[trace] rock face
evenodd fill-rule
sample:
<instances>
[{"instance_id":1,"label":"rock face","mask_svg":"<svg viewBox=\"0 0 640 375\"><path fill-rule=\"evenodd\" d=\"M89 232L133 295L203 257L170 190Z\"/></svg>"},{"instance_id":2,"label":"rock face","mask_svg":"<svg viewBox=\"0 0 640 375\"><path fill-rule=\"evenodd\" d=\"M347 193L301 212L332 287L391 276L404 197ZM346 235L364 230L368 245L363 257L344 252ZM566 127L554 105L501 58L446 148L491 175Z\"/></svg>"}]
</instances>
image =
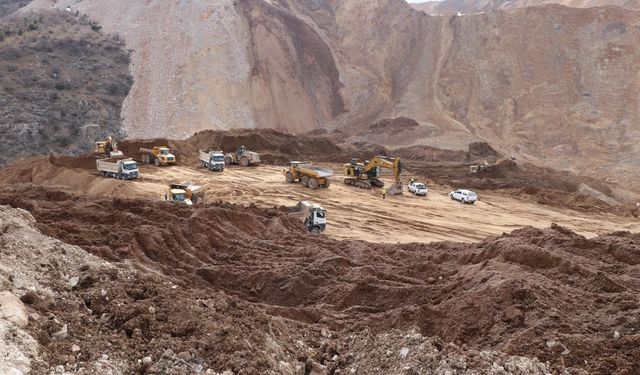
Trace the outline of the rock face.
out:
<instances>
[{"instance_id":1,"label":"rock face","mask_svg":"<svg viewBox=\"0 0 640 375\"><path fill-rule=\"evenodd\" d=\"M196 131L213 128L270 127L297 133L318 128L340 128L360 140L383 141L386 146L426 145L465 150L471 141L486 140L499 151L554 167L632 182L638 171L633 169L640 157L637 126L640 109L640 67L637 63L640 52L640 12L615 7L581 9L552 5L462 16L431 16L415 10L402 0L281 0L145 2L83 0L73 1L36 0L26 9L70 7L99 21L107 31L121 33L132 51L132 74L136 80L122 112L129 137L187 137ZM380 120L405 118L418 122L414 126L369 129Z\"/></svg>"},{"instance_id":2,"label":"rock face","mask_svg":"<svg viewBox=\"0 0 640 375\"><path fill-rule=\"evenodd\" d=\"M0 121L2 144L0 151L0 166L32 154L44 154L52 152L76 153L87 152L98 136L106 134L120 135L121 122L120 115L122 103L132 84L128 71L129 56L122 41L103 33L86 19L64 12L49 12L29 13L22 16L10 16L0 19Z\"/></svg>"},{"instance_id":3,"label":"rock face","mask_svg":"<svg viewBox=\"0 0 640 375\"><path fill-rule=\"evenodd\" d=\"M510 10L528 7L538 6L548 4L557 4L569 7L580 8L615 6L635 10L640 10L640 2L636 0L514 0L471 0L467 1L453 0L446 0L442 1L430 1L412 4L415 9L423 11L429 14L452 15L458 13L473 13L497 10Z\"/></svg>"}]
</instances>

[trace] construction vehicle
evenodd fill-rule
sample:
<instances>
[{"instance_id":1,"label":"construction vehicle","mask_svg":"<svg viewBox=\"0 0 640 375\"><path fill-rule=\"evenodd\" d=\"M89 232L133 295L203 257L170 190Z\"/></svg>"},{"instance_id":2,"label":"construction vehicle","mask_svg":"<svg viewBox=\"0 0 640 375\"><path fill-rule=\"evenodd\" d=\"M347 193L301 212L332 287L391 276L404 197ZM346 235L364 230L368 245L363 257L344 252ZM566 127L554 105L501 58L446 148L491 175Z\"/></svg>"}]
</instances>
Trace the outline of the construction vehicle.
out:
<instances>
[{"instance_id":1,"label":"construction vehicle","mask_svg":"<svg viewBox=\"0 0 640 375\"><path fill-rule=\"evenodd\" d=\"M165 197L165 200L169 200L173 203L180 203L188 205L193 205L205 202L205 195L202 187L194 184L191 182L184 182L182 183L176 183L170 184L168 193Z\"/></svg>"},{"instance_id":2,"label":"construction vehicle","mask_svg":"<svg viewBox=\"0 0 640 375\"><path fill-rule=\"evenodd\" d=\"M176 163L176 159L167 146L156 146L151 149L144 148L140 148L141 158L142 162L146 164L155 163L156 166L160 166L173 165Z\"/></svg>"},{"instance_id":3,"label":"construction vehicle","mask_svg":"<svg viewBox=\"0 0 640 375\"><path fill-rule=\"evenodd\" d=\"M303 186L307 187L314 190L320 187L328 188L330 185L329 177L333 176L333 171L329 169L315 166L297 161L290 161L288 169L283 169L283 174L285 175L287 183L301 182Z\"/></svg>"},{"instance_id":4,"label":"construction vehicle","mask_svg":"<svg viewBox=\"0 0 640 375\"><path fill-rule=\"evenodd\" d=\"M95 142L94 154L95 154L103 158L124 158L123 153L117 149L117 144L112 138L112 136L107 136L104 140Z\"/></svg>"},{"instance_id":5,"label":"construction vehicle","mask_svg":"<svg viewBox=\"0 0 640 375\"><path fill-rule=\"evenodd\" d=\"M203 167L207 168L211 171L223 171L225 167L224 155L222 151L215 151L211 150L209 151L199 150L199 158Z\"/></svg>"},{"instance_id":6,"label":"construction vehicle","mask_svg":"<svg viewBox=\"0 0 640 375\"><path fill-rule=\"evenodd\" d=\"M308 201L300 201L297 205L293 207L293 211L298 218L303 222L308 231L315 233L318 233L326 229L326 210L317 204L314 204Z\"/></svg>"},{"instance_id":7,"label":"construction vehicle","mask_svg":"<svg viewBox=\"0 0 640 375\"><path fill-rule=\"evenodd\" d=\"M481 173L487 171L490 167L491 165L486 161L483 162L483 163L476 165L471 165L470 168L469 174L471 175Z\"/></svg>"},{"instance_id":8,"label":"construction vehicle","mask_svg":"<svg viewBox=\"0 0 640 375\"><path fill-rule=\"evenodd\" d=\"M380 178L380 168L384 168L392 170L394 175L394 184L388 190L388 194L393 195L402 194L403 188L402 182L400 178L402 167L400 158L394 158L383 156L377 156L372 159L362 162L358 159L352 159L351 162L344 165L344 169L345 173L348 177L344 179L344 183L348 185L355 186L366 189L370 189L374 186L384 188L384 183Z\"/></svg>"},{"instance_id":9,"label":"construction vehicle","mask_svg":"<svg viewBox=\"0 0 640 375\"><path fill-rule=\"evenodd\" d=\"M261 162L259 154L255 152L249 150L244 146L240 146L235 153L229 153L225 155L224 160L225 164L228 165L234 164L239 165L243 167L247 167L250 165L255 165Z\"/></svg>"},{"instance_id":10,"label":"construction vehicle","mask_svg":"<svg viewBox=\"0 0 640 375\"><path fill-rule=\"evenodd\" d=\"M469 175L473 175L482 173L490 171L500 166L516 166L516 159L515 155L510 157L504 157L499 159L493 163L490 163L484 160L481 164L475 165L470 165Z\"/></svg>"},{"instance_id":11,"label":"construction vehicle","mask_svg":"<svg viewBox=\"0 0 640 375\"><path fill-rule=\"evenodd\" d=\"M100 159L96 160L97 169L102 176L116 178L124 180L134 179L139 177L139 172L137 164L133 159L119 159L107 158L105 159Z\"/></svg>"}]
</instances>

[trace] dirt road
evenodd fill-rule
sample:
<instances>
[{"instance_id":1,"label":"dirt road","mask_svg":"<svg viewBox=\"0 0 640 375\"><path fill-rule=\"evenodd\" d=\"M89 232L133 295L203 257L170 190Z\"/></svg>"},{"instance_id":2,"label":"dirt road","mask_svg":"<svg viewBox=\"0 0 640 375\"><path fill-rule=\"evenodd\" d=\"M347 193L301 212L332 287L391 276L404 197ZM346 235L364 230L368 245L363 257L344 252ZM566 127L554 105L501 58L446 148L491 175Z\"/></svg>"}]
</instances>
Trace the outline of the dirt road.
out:
<instances>
[{"instance_id":1,"label":"dirt road","mask_svg":"<svg viewBox=\"0 0 640 375\"><path fill-rule=\"evenodd\" d=\"M259 206L270 207L282 205L293 206L298 200L307 199L322 204L329 212L329 224L326 234L336 239L355 239L376 242L392 243L423 242L446 240L469 242L483 239L490 235L497 235L528 225L543 228L555 222L588 237L617 230L640 231L640 221L608 214L594 215L579 213L521 201L493 193L483 193L476 205L463 205L450 199L446 190L431 189L427 198L414 196L407 192L401 196L388 197L383 200L379 190L366 191L341 184L342 177L335 167L334 181L330 188L313 191L298 184L287 184L279 167L261 166L253 169L229 168L222 173L214 173L201 168L174 167L168 168L142 167L143 179L132 183L117 181L114 187L104 191L105 181L98 180L87 192L102 195L120 194L126 192L129 196L151 199L161 199L168 183L189 180L206 186L209 201L220 199L227 202L246 204L254 203Z\"/></svg>"}]
</instances>

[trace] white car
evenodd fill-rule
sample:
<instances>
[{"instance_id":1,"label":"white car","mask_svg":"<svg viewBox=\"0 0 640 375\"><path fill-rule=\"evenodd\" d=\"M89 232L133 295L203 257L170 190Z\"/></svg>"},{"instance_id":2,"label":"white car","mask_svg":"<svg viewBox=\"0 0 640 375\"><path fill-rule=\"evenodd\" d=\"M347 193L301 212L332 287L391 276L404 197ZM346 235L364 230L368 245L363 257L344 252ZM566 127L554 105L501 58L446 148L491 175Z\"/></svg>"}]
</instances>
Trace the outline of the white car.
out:
<instances>
[{"instance_id":1,"label":"white car","mask_svg":"<svg viewBox=\"0 0 640 375\"><path fill-rule=\"evenodd\" d=\"M478 197L476 193L472 191L464 189L460 189L460 190L453 191L449 194L451 199L459 201L464 204L469 203L469 204L473 204L477 201Z\"/></svg>"},{"instance_id":2,"label":"white car","mask_svg":"<svg viewBox=\"0 0 640 375\"><path fill-rule=\"evenodd\" d=\"M416 195L426 196L428 192L428 189L426 185L422 183L418 182L413 182L408 186L408 190Z\"/></svg>"}]
</instances>

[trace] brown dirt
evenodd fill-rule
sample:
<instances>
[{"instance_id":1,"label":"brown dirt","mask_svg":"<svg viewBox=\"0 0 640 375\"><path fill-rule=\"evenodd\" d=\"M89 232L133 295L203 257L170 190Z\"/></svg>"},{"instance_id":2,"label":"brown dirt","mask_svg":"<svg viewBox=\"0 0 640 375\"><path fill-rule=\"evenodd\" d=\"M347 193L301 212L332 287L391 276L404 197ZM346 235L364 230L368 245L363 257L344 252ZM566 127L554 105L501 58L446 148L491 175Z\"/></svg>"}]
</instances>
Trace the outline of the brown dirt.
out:
<instances>
[{"instance_id":1,"label":"brown dirt","mask_svg":"<svg viewBox=\"0 0 640 375\"><path fill-rule=\"evenodd\" d=\"M139 148L157 145L168 145L175 152L179 164L192 166L198 164L198 149L215 149L233 153L241 144L253 151L260 153L262 161L268 164L283 165L292 160L339 162L348 162L352 157L368 158L379 153L384 154L389 152L384 147L363 142L348 145L339 143L340 133L324 134L320 136L313 134L294 135L271 129L237 129L226 131L220 131L208 130L199 132L184 141L163 138L148 140L126 140L119 143L119 147L127 156L139 160Z\"/></svg>"},{"instance_id":2,"label":"brown dirt","mask_svg":"<svg viewBox=\"0 0 640 375\"><path fill-rule=\"evenodd\" d=\"M394 245L373 244L357 241L338 241L308 234L279 207L268 210L220 203L197 208L135 200L85 198L33 186L6 188L0 195L0 203L30 210L44 233L79 246L96 255L140 269L159 271L182 285L223 292L247 303L262 306L269 315L280 316L300 324L326 326L337 333L337 341L366 328L375 333L417 326L422 334L473 348L494 349L517 355L534 356L558 369L564 365L594 373L634 374L639 372L640 352L637 315L640 311L636 296L639 290L640 235L623 232L587 239L557 225L545 230L527 228L474 244L442 243ZM113 332L133 337L140 334L147 339L169 335L204 350L203 359L215 354L213 347L209 353L203 340L195 344L187 338L196 332L194 340L201 340L210 320L199 319L197 313L188 321L166 325L148 320L146 300L152 300L159 287L168 296L166 286L143 286L117 292L115 297L125 302L122 308L111 305L106 312L113 315ZM100 297L88 294L86 301L92 310L101 311ZM44 343L53 358L62 348ZM196 312L196 302L184 308ZM614 331L620 332L620 339L614 339ZM105 278L108 285L119 282Z\"/></svg>"},{"instance_id":3,"label":"brown dirt","mask_svg":"<svg viewBox=\"0 0 640 375\"><path fill-rule=\"evenodd\" d=\"M381 146L363 142L344 143L344 134L337 132L316 132L299 135L289 134L270 129L240 129L227 131L202 131L185 140L174 140L163 138L147 140L125 140L118 143L125 155L140 161L139 148L157 145L168 145L177 156L179 166L199 166L198 149L221 149L226 152L231 152L241 145L260 153L264 164L283 165L292 160L334 163L344 163L353 158L368 159L375 155L391 155L403 158L404 177L417 176L434 184L454 188L467 188L479 191L496 191L526 201L585 212L610 212L627 216L632 215L634 207L611 204L612 200L603 201L600 197L580 190L580 185L586 185L608 197L614 196L611 187L599 180L510 160L476 175L469 175L469 165L486 160L493 164L500 156L491 146L483 142L471 143L467 152L441 149L425 146L416 146L391 150ZM72 169L94 170L96 157L90 155L79 157L55 156L29 158L0 170L0 176L5 183L33 182L38 183L62 183L63 178L86 179L67 170Z\"/></svg>"}]
</instances>

